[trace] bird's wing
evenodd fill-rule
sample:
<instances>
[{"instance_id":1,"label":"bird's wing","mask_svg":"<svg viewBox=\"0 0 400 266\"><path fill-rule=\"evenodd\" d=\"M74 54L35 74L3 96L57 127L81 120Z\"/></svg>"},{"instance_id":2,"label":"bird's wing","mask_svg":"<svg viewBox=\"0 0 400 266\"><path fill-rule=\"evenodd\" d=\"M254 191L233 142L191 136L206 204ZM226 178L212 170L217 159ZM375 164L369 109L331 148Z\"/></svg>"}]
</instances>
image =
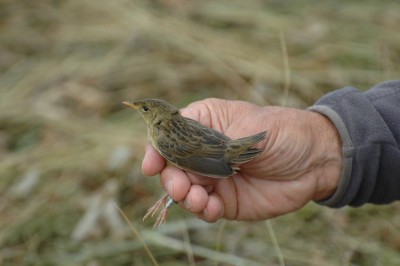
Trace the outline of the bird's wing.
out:
<instances>
[{"instance_id":1,"label":"bird's wing","mask_svg":"<svg viewBox=\"0 0 400 266\"><path fill-rule=\"evenodd\" d=\"M206 176L216 178L225 178L235 174L234 170L228 162L223 158L218 158L202 157L197 156L193 157L180 157L176 158L176 163L175 165L182 169L195 173Z\"/></svg>"},{"instance_id":2,"label":"bird's wing","mask_svg":"<svg viewBox=\"0 0 400 266\"><path fill-rule=\"evenodd\" d=\"M160 139L159 145L160 149L166 149L173 150L175 155L179 157L207 157L219 159L223 157L228 146L229 138L223 134L213 129L207 127L194 120L185 118L184 120L172 121L173 124L170 126L170 130L168 137L164 136Z\"/></svg>"},{"instance_id":3,"label":"bird's wing","mask_svg":"<svg viewBox=\"0 0 400 266\"><path fill-rule=\"evenodd\" d=\"M182 169L210 177L219 178L227 177L233 175L235 172L231 165L224 156L230 140L227 136L217 131L207 127L194 120L184 118L181 120L177 119L170 122L169 131L159 135L157 142L158 149L162 156L170 162Z\"/></svg>"}]
</instances>

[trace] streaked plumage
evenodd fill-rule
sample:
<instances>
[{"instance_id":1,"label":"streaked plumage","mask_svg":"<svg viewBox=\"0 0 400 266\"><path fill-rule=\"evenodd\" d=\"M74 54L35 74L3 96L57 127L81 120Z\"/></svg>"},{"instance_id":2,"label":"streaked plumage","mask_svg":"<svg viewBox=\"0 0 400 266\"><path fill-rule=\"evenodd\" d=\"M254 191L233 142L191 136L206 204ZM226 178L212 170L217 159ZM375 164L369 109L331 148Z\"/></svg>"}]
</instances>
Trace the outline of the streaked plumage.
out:
<instances>
[{"instance_id":1,"label":"streaked plumage","mask_svg":"<svg viewBox=\"0 0 400 266\"><path fill-rule=\"evenodd\" d=\"M147 125L148 137L151 142L153 147L169 162L184 170L211 177L218 178L224 178L233 175L240 165L253 159L259 155L262 151L261 149L253 148L253 146L264 139L266 135L266 131L259 133L255 135L235 140L231 139L225 135L194 120L181 116L178 109L165 101L158 99L147 99L134 102L124 102L124 104L137 110L144 119Z\"/></svg>"}]
</instances>

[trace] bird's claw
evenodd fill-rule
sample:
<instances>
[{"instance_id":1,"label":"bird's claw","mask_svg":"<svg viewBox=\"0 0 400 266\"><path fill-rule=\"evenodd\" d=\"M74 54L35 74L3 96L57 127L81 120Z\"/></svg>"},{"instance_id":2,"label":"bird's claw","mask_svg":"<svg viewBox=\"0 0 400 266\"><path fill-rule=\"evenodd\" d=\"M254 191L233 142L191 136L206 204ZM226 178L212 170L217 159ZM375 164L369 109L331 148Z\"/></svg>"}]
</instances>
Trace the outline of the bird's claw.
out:
<instances>
[{"instance_id":1,"label":"bird's claw","mask_svg":"<svg viewBox=\"0 0 400 266\"><path fill-rule=\"evenodd\" d=\"M149 216L153 217L158 211L161 207L162 208L159 214L153 227L154 228L160 227L166 223L169 208L176 202L167 194L161 198L148 210L146 214L143 218L143 221L147 219Z\"/></svg>"}]
</instances>

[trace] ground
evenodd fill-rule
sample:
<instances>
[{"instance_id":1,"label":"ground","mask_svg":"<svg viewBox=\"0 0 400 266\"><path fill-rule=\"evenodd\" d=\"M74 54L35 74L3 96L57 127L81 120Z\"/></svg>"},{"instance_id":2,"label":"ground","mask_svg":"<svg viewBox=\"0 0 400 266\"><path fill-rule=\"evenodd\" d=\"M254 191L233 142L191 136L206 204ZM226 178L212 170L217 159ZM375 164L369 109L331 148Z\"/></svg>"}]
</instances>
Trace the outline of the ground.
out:
<instances>
[{"instance_id":1,"label":"ground","mask_svg":"<svg viewBox=\"0 0 400 266\"><path fill-rule=\"evenodd\" d=\"M171 211L168 224L161 230L152 230L150 221L141 221L146 210L162 194L157 177L147 178L141 175L140 167L146 135L144 124L140 117L124 107L121 101L152 97L161 98L181 107L193 101L209 97L245 100L264 105L283 105L305 109L327 92L349 85L364 90L386 79L398 79L400 54L400 4L396 1L272 1L208 0L98 1L56 0L20 1L4 0L0 5L0 265L158 265L279 265L283 259L286 265L400 265L400 203L383 206L366 205L360 208L331 209L312 203L296 213L257 223L221 221L213 225L200 221L176 207ZM128 217L126 221L116 206Z\"/></svg>"}]
</instances>

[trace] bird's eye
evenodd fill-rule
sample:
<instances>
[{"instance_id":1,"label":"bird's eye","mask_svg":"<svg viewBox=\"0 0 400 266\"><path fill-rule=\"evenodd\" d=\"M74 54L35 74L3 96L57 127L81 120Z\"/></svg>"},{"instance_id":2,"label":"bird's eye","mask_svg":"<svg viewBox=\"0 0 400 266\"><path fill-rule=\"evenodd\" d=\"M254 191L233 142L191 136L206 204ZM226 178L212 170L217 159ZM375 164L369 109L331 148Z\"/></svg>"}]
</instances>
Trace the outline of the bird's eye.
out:
<instances>
[{"instance_id":1,"label":"bird's eye","mask_svg":"<svg viewBox=\"0 0 400 266\"><path fill-rule=\"evenodd\" d=\"M146 112L150 109L146 106L143 106L142 109L145 113Z\"/></svg>"}]
</instances>

